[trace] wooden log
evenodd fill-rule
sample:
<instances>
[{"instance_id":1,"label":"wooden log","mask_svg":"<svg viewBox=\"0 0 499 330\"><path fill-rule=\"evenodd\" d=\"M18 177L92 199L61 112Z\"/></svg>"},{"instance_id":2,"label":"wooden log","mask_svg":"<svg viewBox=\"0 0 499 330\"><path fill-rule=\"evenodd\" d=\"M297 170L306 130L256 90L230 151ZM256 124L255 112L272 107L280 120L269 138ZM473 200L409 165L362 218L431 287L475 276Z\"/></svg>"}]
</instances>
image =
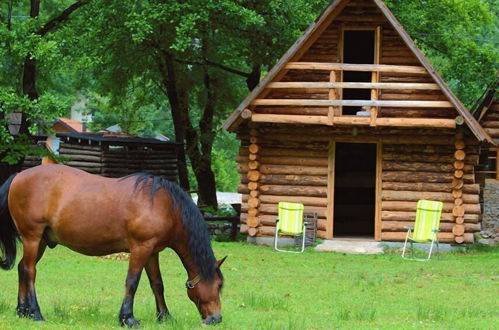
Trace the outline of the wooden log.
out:
<instances>
[{"instance_id":1,"label":"wooden log","mask_svg":"<svg viewBox=\"0 0 499 330\"><path fill-rule=\"evenodd\" d=\"M383 190L382 193L382 201L418 201L422 199L442 201L443 202L454 202L455 199L452 193L438 192L407 191ZM467 194L462 196L463 202L470 204L479 204L479 195L473 195Z\"/></svg>"},{"instance_id":2,"label":"wooden log","mask_svg":"<svg viewBox=\"0 0 499 330\"><path fill-rule=\"evenodd\" d=\"M289 62L285 65L285 69L290 70L320 70L331 71L335 70L373 72L374 71L380 72L422 74L427 74L426 68L419 66L407 66L393 65L371 64L356 64L334 63L325 63L303 62Z\"/></svg>"},{"instance_id":3,"label":"wooden log","mask_svg":"<svg viewBox=\"0 0 499 330\"><path fill-rule=\"evenodd\" d=\"M478 223L468 223L464 225L456 225L449 222L445 222L440 224L440 228L439 228L441 232L451 232L456 235L460 235L464 234L464 232L472 233L477 232L481 230L481 225ZM414 221L382 221L382 231L400 232L407 231L404 227L414 227ZM456 226L461 226L455 230L461 234L456 234L454 231Z\"/></svg>"},{"instance_id":4,"label":"wooden log","mask_svg":"<svg viewBox=\"0 0 499 330\"><path fill-rule=\"evenodd\" d=\"M386 241L405 241L406 236L406 232L382 232L381 235L381 240ZM440 242L447 243L451 243L455 241L454 239L455 237L453 233L449 232L450 233L444 232L440 232L438 235L438 239ZM466 233L462 236L463 238L463 242L468 243L473 243L474 239L473 238L473 234L471 233Z\"/></svg>"},{"instance_id":5,"label":"wooden log","mask_svg":"<svg viewBox=\"0 0 499 330\"><path fill-rule=\"evenodd\" d=\"M249 140L251 144L257 144L259 142L259 138L255 136L250 136L250 140Z\"/></svg>"},{"instance_id":6,"label":"wooden log","mask_svg":"<svg viewBox=\"0 0 499 330\"><path fill-rule=\"evenodd\" d=\"M454 204L457 206L463 205L463 203L464 203L462 198L457 198L454 200Z\"/></svg>"},{"instance_id":7,"label":"wooden log","mask_svg":"<svg viewBox=\"0 0 499 330\"><path fill-rule=\"evenodd\" d=\"M101 151L99 150L81 150L72 148L60 147L59 149L59 153L62 155L80 155L101 156Z\"/></svg>"},{"instance_id":8,"label":"wooden log","mask_svg":"<svg viewBox=\"0 0 499 330\"><path fill-rule=\"evenodd\" d=\"M304 88L333 89L337 88L362 89L389 89L396 90L400 89L405 90L409 89L414 90L439 90L438 84L426 83L376 83L354 82L272 82L267 85L266 88L275 89L299 89Z\"/></svg>"},{"instance_id":9,"label":"wooden log","mask_svg":"<svg viewBox=\"0 0 499 330\"><path fill-rule=\"evenodd\" d=\"M408 191L416 191L439 192L448 192L453 191L451 183L437 183L415 182L405 183L407 182L383 182L382 185L383 190ZM461 194L456 197L453 192L453 197L457 198L461 197L463 192L470 194L479 194L480 190L479 184L466 184L468 185L463 185L462 190L454 190Z\"/></svg>"},{"instance_id":10,"label":"wooden log","mask_svg":"<svg viewBox=\"0 0 499 330\"><path fill-rule=\"evenodd\" d=\"M257 198L251 197L253 198L249 198L248 202L247 202L249 207L252 208L258 208L260 204L260 200Z\"/></svg>"},{"instance_id":11,"label":"wooden log","mask_svg":"<svg viewBox=\"0 0 499 330\"><path fill-rule=\"evenodd\" d=\"M464 185L464 180L460 178L454 178L451 184L453 189L456 190L462 189Z\"/></svg>"},{"instance_id":12,"label":"wooden log","mask_svg":"<svg viewBox=\"0 0 499 330\"><path fill-rule=\"evenodd\" d=\"M418 182L439 183L437 182L446 183L451 182L454 178L453 173L433 172L422 172L400 171L383 171L382 176L382 181L397 182ZM462 183L473 184L474 182L474 174L465 174L463 176ZM454 188L459 189L459 185L453 185Z\"/></svg>"},{"instance_id":13,"label":"wooden log","mask_svg":"<svg viewBox=\"0 0 499 330\"><path fill-rule=\"evenodd\" d=\"M456 160L453 165L454 165L454 169L459 170L463 170L465 167L465 165L464 161L460 161Z\"/></svg>"},{"instance_id":14,"label":"wooden log","mask_svg":"<svg viewBox=\"0 0 499 330\"><path fill-rule=\"evenodd\" d=\"M95 151L100 153L102 149L102 147L98 145L86 145L78 144L68 143L63 140L60 146L60 148L66 149L79 150Z\"/></svg>"},{"instance_id":15,"label":"wooden log","mask_svg":"<svg viewBox=\"0 0 499 330\"><path fill-rule=\"evenodd\" d=\"M431 101L413 100L409 101L403 100L330 100L308 99L254 99L250 105L257 106L322 106L326 107L333 106L363 106L390 107L413 108L452 108L452 104L447 101ZM257 114L253 114L251 118L252 122L282 122L282 118L286 118L286 115ZM440 120L431 119L427 119L439 124ZM271 121L272 118L276 119L278 121Z\"/></svg>"},{"instance_id":16,"label":"wooden log","mask_svg":"<svg viewBox=\"0 0 499 330\"><path fill-rule=\"evenodd\" d=\"M456 217L463 217L465 213L465 210L463 205L459 205L461 206L455 206L453 209L452 214Z\"/></svg>"},{"instance_id":17,"label":"wooden log","mask_svg":"<svg viewBox=\"0 0 499 330\"><path fill-rule=\"evenodd\" d=\"M387 153L383 153L383 160L408 161L417 161L423 159L427 162L431 162L450 163L454 162L455 160L454 156L448 155L427 155L407 154ZM478 155L467 155L465 163L470 164L478 164ZM413 138L413 144L418 140ZM409 141L403 141L407 143ZM431 143L429 140L427 143ZM381 140L384 141L384 139Z\"/></svg>"},{"instance_id":18,"label":"wooden log","mask_svg":"<svg viewBox=\"0 0 499 330\"><path fill-rule=\"evenodd\" d=\"M306 158L300 157L291 157L271 156L273 157L267 156L261 156L261 162L265 164L274 165L289 165L312 166L322 166L327 168L328 164L328 157L322 158L314 158L310 157Z\"/></svg>"},{"instance_id":19,"label":"wooden log","mask_svg":"<svg viewBox=\"0 0 499 330\"><path fill-rule=\"evenodd\" d=\"M69 161L64 164L66 165L74 167L80 167L93 168L97 168L95 167L101 168L102 166L102 164L97 162L91 162L73 161Z\"/></svg>"},{"instance_id":20,"label":"wooden log","mask_svg":"<svg viewBox=\"0 0 499 330\"><path fill-rule=\"evenodd\" d=\"M259 212L262 214L272 214L277 215L278 213L278 205L276 204L265 204L261 203L259 207ZM322 218L326 218L327 211L327 207L311 206L306 206L304 210L305 212L312 213L317 213L317 216Z\"/></svg>"},{"instance_id":21,"label":"wooden log","mask_svg":"<svg viewBox=\"0 0 499 330\"><path fill-rule=\"evenodd\" d=\"M414 221L416 216L416 212L414 210L410 211L400 211L382 210L381 215L382 221ZM467 223L478 223L480 219L480 214L465 214L465 217L458 217L462 219L462 223L466 222ZM448 222L455 223L457 218L453 214L448 212L441 213L441 222Z\"/></svg>"},{"instance_id":22,"label":"wooden log","mask_svg":"<svg viewBox=\"0 0 499 330\"><path fill-rule=\"evenodd\" d=\"M258 161L251 161L249 162L248 163L248 167L250 170L254 170L258 169L258 168L260 164Z\"/></svg>"},{"instance_id":23,"label":"wooden log","mask_svg":"<svg viewBox=\"0 0 499 330\"><path fill-rule=\"evenodd\" d=\"M248 218L246 220L246 224L251 228L255 228L259 226L260 225L260 221L259 221L258 217L248 216Z\"/></svg>"},{"instance_id":24,"label":"wooden log","mask_svg":"<svg viewBox=\"0 0 499 330\"><path fill-rule=\"evenodd\" d=\"M277 185L261 185L259 189L263 194L267 195L290 196L300 196L323 197L327 197L327 187L319 186L299 186Z\"/></svg>"},{"instance_id":25,"label":"wooden log","mask_svg":"<svg viewBox=\"0 0 499 330\"><path fill-rule=\"evenodd\" d=\"M260 193L258 190L251 190L249 193L250 197L255 198L259 197Z\"/></svg>"},{"instance_id":26,"label":"wooden log","mask_svg":"<svg viewBox=\"0 0 499 330\"><path fill-rule=\"evenodd\" d=\"M287 202L298 203L302 203L307 206L320 206L327 207L328 203L326 198L317 197L301 196L287 196L265 195L261 195L259 198L262 203L269 204L276 204L283 201Z\"/></svg>"},{"instance_id":27,"label":"wooden log","mask_svg":"<svg viewBox=\"0 0 499 330\"><path fill-rule=\"evenodd\" d=\"M320 176L298 175L291 174L285 175L272 174L266 175L268 174L262 174L259 181L262 184L287 185L295 185L318 186L327 186L328 181L327 180L327 176Z\"/></svg>"},{"instance_id":28,"label":"wooden log","mask_svg":"<svg viewBox=\"0 0 499 330\"><path fill-rule=\"evenodd\" d=\"M452 227L452 233L457 236L462 236L465 232L465 226L461 224L457 224ZM478 227L480 227L479 224ZM480 230L480 228L477 229Z\"/></svg>"},{"instance_id":29,"label":"wooden log","mask_svg":"<svg viewBox=\"0 0 499 330\"><path fill-rule=\"evenodd\" d=\"M324 167L299 166L278 165L260 165L260 172L264 174L281 174L290 175L288 174L297 175L310 175L323 176L327 175L328 169Z\"/></svg>"},{"instance_id":30,"label":"wooden log","mask_svg":"<svg viewBox=\"0 0 499 330\"><path fill-rule=\"evenodd\" d=\"M454 154L455 159L459 161L463 161L466 157L466 153L462 150L456 150Z\"/></svg>"},{"instance_id":31,"label":"wooden log","mask_svg":"<svg viewBox=\"0 0 499 330\"><path fill-rule=\"evenodd\" d=\"M239 184L237 190L238 193L245 194L249 194L250 190L247 185L243 184Z\"/></svg>"},{"instance_id":32,"label":"wooden log","mask_svg":"<svg viewBox=\"0 0 499 330\"><path fill-rule=\"evenodd\" d=\"M241 224L240 229L240 233L243 234L247 234L248 232L249 227L245 224Z\"/></svg>"},{"instance_id":33,"label":"wooden log","mask_svg":"<svg viewBox=\"0 0 499 330\"><path fill-rule=\"evenodd\" d=\"M256 170L249 170L247 174L247 178L251 181L258 181L260 177L260 172Z\"/></svg>"},{"instance_id":34,"label":"wooden log","mask_svg":"<svg viewBox=\"0 0 499 330\"><path fill-rule=\"evenodd\" d=\"M322 158L327 157L327 152L311 150L294 149L272 148L269 147L261 150L261 156L281 156L304 157L315 157Z\"/></svg>"},{"instance_id":35,"label":"wooden log","mask_svg":"<svg viewBox=\"0 0 499 330\"><path fill-rule=\"evenodd\" d=\"M248 228L248 235L252 237L253 237L257 235L259 230L257 229L259 228Z\"/></svg>"},{"instance_id":36,"label":"wooden log","mask_svg":"<svg viewBox=\"0 0 499 330\"><path fill-rule=\"evenodd\" d=\"M382 210L393 211L416 211L417 202L395 201L382 201ZM480 204L463 204L462 207L464 206L465 214L481 214ZM445 203L444 201L443 208L443 212L452 212L455 206L454 203Z\"/></svg>"},{"instance_id":37,"label":"wooden log","mask_svg":"<svg viewBox=\"0 0 499 330\"><path fill-rule=\"evenodd\" d=\"M251 161L255 161L259 159L259 155L257 154L252 154L254 153L248 155L248 160Z\"/></svg>"},{"instance_id":38,"label":"wooden log","mask_svg":"<svg viewBox=\"0 0 499 330\"><path fill-rule=\"evenodd\" d=\"M257 190L259 186L259 183L258 182L250 181L252 182L248 182L247 186L249 190Z\"/></svg>"},{"instance_id":39,"label":"wooden log","mask_svg":"<svg viewBox=\"0 0 499 330\"><path fill-rule=\"evenodd\" d=\"M384 161L382 165L383 170L400 171L416 171L421 172L419 171L436 172L450 172L454 170L454 166L452 164L440 163L411 162L397 161ZM469 165L466 165L466 171L473 171L473 166Z\"/></svg>"},{"instance_id":40,"label":"wooden log","mask_svg":"<svg viewBox=\"0 0 499 330\"><path fill-rule=\"evenodd\" d=\"M241 113L241 117L244 119L248 119L251 118L252 114L252 111L248 109L244 109Z\"/></svg>"},{"instance_id":41,"label":"wooden log","mask_svg":"<svg viewBox=\"0 0 499 330\"><path fill-rule=\"evenodd\" d=\"M248 216L253 216L253 217L258 215L259 211L258 213L258 209L254 208L249 208L247 212Z\"/></svg>"},{"instance_id":42,"label":"wooden log","mask_svg":"<svg viewBox=\"0 0 499 330\"><path fill-rule=\"evenodd\" d=\"M461 150L465 148L465 142L462 140L456 140L455 144L455 148L458 150Z\"/></svg>"},{"instance_id":43,"label":"wooden log","mask_svg":"<svg viewBox=\"0 0 499 330\"><path fill-rule=\"evenodd\" d=\"M249 152L252 153L257 154L260 150L260 149L259 145L255 144L250 144L248 148Z\"/></svg>"},{"instance_id":44,"label":"wooden log","mask_svg":"<svg viewBox=\"0 0 499 330\"><path fill-rule=\"evenodd\" d=\"M274 236L275 234L275 227L269 226L260 226L258 229L258 236Z\"/></svg>"},{"instance_id":45,"label":"wooden log","mask_svg":"<svg viewBox=\"0 0 499 330\"><path fill-rule=\"evenodd\" d=\"M463 243L465 240L464 236L455 236L455 242L459 244Z\"/></svg>"},{"instance_id":46,"label":"wooden log","mask_svg":"<svg viewBox=\"0 0 499 330\"><path fill-rule=\"evenodd\" d=\"M455 217L455 223L458 224L463 224L465 221L465 217Z\"/></svg>"}]
</instances>

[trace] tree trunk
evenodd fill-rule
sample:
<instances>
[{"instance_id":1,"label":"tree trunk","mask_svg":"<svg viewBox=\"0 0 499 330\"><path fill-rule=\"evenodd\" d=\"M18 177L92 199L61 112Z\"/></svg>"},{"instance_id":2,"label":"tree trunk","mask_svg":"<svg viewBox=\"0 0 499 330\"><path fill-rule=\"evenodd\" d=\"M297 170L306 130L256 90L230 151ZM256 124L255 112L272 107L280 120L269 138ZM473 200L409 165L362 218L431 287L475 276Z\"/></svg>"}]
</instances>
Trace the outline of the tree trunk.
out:
<instances>
[{"instance_id":1,"label":"tree trunk","mask_svg":"<svg viewBox=\"0 0 499 330\"><path fill-rule=\"evenodd\" d=\"M184 141L185 143L185 129L183 123L182 114L183 110L180 103L177 90L175 73L172 56L167 52L161 51L161 54L156 57L158 67L168 100L170 104L175 134L175 142L182 144L182 147L178 149L178 163L179 183L182 188L187 191L190 190L190 186L187 167L185 148Z\"/></svg>"}]
</instances>

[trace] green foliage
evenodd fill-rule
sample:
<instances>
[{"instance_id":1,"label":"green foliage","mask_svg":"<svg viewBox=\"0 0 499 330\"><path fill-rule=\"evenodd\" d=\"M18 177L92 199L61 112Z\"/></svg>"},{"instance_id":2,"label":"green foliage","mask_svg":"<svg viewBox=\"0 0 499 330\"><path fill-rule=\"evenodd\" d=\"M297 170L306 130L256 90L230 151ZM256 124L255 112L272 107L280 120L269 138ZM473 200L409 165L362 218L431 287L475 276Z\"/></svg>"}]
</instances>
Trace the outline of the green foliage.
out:
<instances>
[{"instance_id":1,"label":"green foliage","mask_svg":"<svg viewBox=\"0 0 499 330\"><path fill-rule=\"evenodd\" d=\"M499 69L499 57L497 33L499 26L499 20L497 16L497 2L484 0L388 0L387 4L431 62L442 75L448 84L466 106L471 107L482 94L488 85L497 79L497 73Z\"/></svg>"}]
</instances>

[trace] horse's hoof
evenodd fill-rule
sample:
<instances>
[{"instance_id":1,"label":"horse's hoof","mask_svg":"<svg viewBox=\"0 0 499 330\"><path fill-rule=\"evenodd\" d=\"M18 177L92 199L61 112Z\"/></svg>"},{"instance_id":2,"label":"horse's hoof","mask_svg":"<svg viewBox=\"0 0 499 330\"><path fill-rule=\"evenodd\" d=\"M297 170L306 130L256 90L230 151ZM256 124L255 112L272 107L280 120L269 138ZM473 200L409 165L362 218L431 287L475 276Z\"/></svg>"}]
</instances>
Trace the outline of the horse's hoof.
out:
<instances>
[{"instance_id":1,"label":"horse's hoof","mask_svg":"<svg viewBox=\"0 0 499 330\"><path fill-rule=\"evenodd\" d=\"M130 318L125 318L120 320L120 324L122 327L133 328L140 328L140 322L138 321L133 317L128 317Z\"/></svg>"},{"instance_id":2,"label":"horse's hoof","mask_svg":"<svg viewBox=\"0 0 499 330\"><path fill-rule=\"evenodd\" d=\"M163 311L158 313L157 314L157 320L160 324L161 323L171 318L171 316L169 312L167 311Z\"/></svg>"}]
</instances>

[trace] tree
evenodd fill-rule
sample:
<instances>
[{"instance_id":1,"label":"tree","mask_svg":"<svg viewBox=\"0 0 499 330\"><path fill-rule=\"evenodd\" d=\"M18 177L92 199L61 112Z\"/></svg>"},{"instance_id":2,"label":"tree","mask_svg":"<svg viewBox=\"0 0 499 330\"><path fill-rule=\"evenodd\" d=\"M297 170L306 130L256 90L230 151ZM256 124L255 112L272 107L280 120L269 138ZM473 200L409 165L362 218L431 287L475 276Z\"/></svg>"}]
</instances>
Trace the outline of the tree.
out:
<instances>
[{"instance_id":1,"label":"tree","mask_svg":"<svg viewBox=\"0 0 499 330\"><path fill-rule=\"evenodd\" d=\"M6 1L0 9L2 14L0 18L0 35L4 41L0 45L0 56L5 64L1 68L0 74L5 77L11 77L8 82L0 85L0 120L4 120L0 134L2 145L0 152L1 158L9 162L10 166L3 164L1 178L2 182L10 173L20 170L25 153L31 150L26 146L31 143L29 137L32 131L36 131L42 122L54 117L67 106L61 99L48 92L40 94L37 87L38 59L50 53L56 45L44 42L44 37L49 33L58 29L68 20L72 13L89 2L89 0L82 0L74 2L65 9L45 20L43 24L40 15L40 0L32 0L28 3L15 1ZM15 138L8 133L5 115L10 113L21 111L21 123L19 129L19 136ZM20 22L13 21L14 14L29 13L28 19Z\"/></svg>"},{"instance_id":2,"label":"tree","mask_svg":"<svg viewBox=\"0 0 499 330\"><path fill-rule=\"evenodd\" d=\"M200 204L217 207L215 178L212 168L212 147L216 132L215 124L217 116L222 117L234 108L244 93L242 83L252 89L259 82L262 67L270 67L316 15L322 6L321 1L269 1L265 3L224 1L136 1L128 0L117 2L97 1L85 8L85 13L72 27L71 36L77 36L79 43L73 49L72 58L79 58L81 63L91 63L100 93L114 95L123 95L133 81L152 81L156 87L151 93L161 92L167 100L174 126L176 142L185 143L185 152L191 163L198 185ZM189 189L186 167L180 166L180 182L184 189ZM181 153L180 157L181 163L185 156Z\"/></svg>"}]
</instances>

